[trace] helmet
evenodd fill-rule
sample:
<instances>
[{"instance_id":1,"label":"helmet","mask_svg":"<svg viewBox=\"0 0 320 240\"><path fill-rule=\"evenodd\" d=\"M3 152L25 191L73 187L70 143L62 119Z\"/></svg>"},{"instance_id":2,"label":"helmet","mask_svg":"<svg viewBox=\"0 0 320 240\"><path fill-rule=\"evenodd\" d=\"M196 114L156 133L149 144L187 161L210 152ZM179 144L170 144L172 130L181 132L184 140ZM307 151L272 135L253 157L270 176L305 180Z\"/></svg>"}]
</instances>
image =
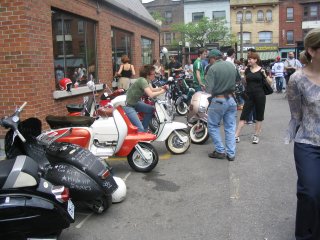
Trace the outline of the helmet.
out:
<instances>
[{"instance_id":1,"label":"helmet","mask_svg":"<svg viewBox=\"0 0 320 240\"><path fill-rule=\"evenodd\" d=\"M168 80L170 82L174 80L174 78L173 77L169 77Z\"/></svg>"},{"instance_id":2,"label":"helmet","mask_svg":"<svg viewBox=\"0 0 320 240\"><path fill-rule=\"evenodd\" d=\"M91 80L87 82L87 86L91 91L95 90L95 85L93 81Z\"/></svg>"},{"instance_id":3,"label":"helmet","mask_svg":"<svg viewBox=\"0 0 320 240\"><path fill-rule=\"evenodd\" d=\"M65 90L70 92L71 91L72 81L68 78L64 78L59 81L59 86L61 90Z\"/></svg>"},{"instance_id":4,"label":"helmet","mask_svg":"<svg viewBox=\"0 0 320 240\"><path fill-rule=\"evenodd\" d=\"M126 192L127 190L125 182L120 178L118 177L113 177L116 182L118 186L118 188L112 195L112 203L118 203L122 202L125 198L126 196Z\"/></svg>"}]
</instances>

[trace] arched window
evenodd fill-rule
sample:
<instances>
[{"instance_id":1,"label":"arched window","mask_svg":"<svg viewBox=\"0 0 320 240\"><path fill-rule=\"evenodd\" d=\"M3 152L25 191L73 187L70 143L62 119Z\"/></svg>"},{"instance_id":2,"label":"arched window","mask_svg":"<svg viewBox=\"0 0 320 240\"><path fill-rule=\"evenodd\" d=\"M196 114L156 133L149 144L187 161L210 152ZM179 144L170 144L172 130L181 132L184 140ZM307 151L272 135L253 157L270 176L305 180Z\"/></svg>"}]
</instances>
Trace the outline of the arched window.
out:
<instances>
[{"instance_id":1,"label":"arched window","mask_svg":"<svg viewBox=\"0 0 320 240\"><path fill-rule=\"evenodd\" d=\"M271 10L267 10L266 13L266 21L270 22L271 20L272 22L272 11Z\"/></svg>"},{"instance_id":2,"label":"arched window","mask_svg":"<svg viewBox=\"0 0 320 240\"><path fill-rule=\"evenodd\" d=\"M238 13L237 11L237 22L241 22L243 18L243 14L240 10Z\"/></svg>"},{"instance_id":3,"label":"arched window","mask_svg":"<svg viewBox=\"0 0 320 240\"><path fill-rule=\"evenodd\" d=\"M251 11L246 11L245 16L245 21L247 22L251 22L252 20L252 15Z\"/></svg>"},{"instance_id":4,"label":"arched window","mask_svg":"<svg viewBox=\"0 0 320 240\"><path fill-rule=\"evenodd\" d=\"M257 21L264 21L264 12L261 10L260 9L257 13Z\"/></svg>"}]
</instances>

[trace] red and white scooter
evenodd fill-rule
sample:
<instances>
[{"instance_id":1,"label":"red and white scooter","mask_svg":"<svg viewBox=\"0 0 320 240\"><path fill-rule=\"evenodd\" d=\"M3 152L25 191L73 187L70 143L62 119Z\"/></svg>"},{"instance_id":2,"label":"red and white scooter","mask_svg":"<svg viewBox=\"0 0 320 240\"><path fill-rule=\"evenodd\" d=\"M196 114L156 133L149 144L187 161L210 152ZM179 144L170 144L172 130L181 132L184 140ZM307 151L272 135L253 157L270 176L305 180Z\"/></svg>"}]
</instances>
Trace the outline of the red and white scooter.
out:
<instances>
[{"instance_id":1,"label":"red and white scooter","mask_svg":"<svg viewBox=\"0 0 320 240\"><path fill-rule=\"evenodd\" d=\"M56 141L63 142L67 142L79 145L90 150L95 155L100 157L123 156L127 156L129 165L136 171L141 172L149 172L158 164L158 154L155 148L149 143L156 139L156 135L149 133L142 133L132 124L121 106L116 107L118 108L104 108L98 111L98 118L95 119L90 117L82 116L60 116L62 117L48 116L46 119L52 130L47 132L46 134L51 136L60 134L66 130L66 128L71 128L71 133L67 136L61 137Z\"/></svg>"}]
</instances>

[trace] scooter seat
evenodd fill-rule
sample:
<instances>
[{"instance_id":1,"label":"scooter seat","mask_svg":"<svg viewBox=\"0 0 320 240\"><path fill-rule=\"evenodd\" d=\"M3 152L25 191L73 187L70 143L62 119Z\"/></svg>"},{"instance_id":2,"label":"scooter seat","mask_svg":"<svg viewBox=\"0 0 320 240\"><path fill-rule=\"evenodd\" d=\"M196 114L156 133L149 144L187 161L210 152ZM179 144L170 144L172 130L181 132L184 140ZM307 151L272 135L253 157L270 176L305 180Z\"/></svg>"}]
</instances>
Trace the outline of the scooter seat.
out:
<instances>
[{"instance_id":1,"label":"scooter seat","mask_svg":"<svg viewBox=\"0 0 320 240\"><path fill-rule=\"evenodd\" d=\"M84 104L67 104L66 107L69 113L80 112L84 109Z\"/></svg>"},{"instance_id":2,"label":"scooter seat","mask_svg":"<svg viewBox=\"0 0 320 240\"><path fill-rule=\"evenodd\" d=\"M92 125L92 124L95 120L94 118L85 116L56 116L48 115L46 118L46 120L49 125L51 129L65 128L68 127L80 127L80 126L84 127L88 127Z\"/></svg>"}]
</instances>

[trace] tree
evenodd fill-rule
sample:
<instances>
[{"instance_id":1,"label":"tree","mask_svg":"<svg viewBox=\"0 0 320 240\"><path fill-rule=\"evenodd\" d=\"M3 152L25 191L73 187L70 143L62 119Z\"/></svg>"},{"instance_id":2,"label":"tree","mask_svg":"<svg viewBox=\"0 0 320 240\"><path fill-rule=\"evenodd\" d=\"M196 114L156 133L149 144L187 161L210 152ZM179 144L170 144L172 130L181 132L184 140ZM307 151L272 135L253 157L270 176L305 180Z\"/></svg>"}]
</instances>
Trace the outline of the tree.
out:
<instances>
[{"instance_id":1,"label":"tree","mask_svg":"<svg viewBox=\"0 0 320 240\"><path fill-rule=\"evenodd\" d=\"M161 25L160 23L164 22L165 18L163 17L162 16L160 12L156 11L154 12L152 12L151 15L155 21Z\"/></svg>"},{"instance_id":2,"label":"tree","mask_svg":"<svg viewBox=\"0 0 320 240\"><path fill-rule=\"evenodd\" d=\"M222 46L230 45L235 42L235 40L229 29L226 25L226 20L211 20L205 17L200 20L196 22L191 22L186 24L182 23L178 24L174 24L172 27L174 31L179 32L183 35L186 42L190 42L191 45L197 47L204 47L208 43L218 43Z\"/></svg>"}]
</instances>

